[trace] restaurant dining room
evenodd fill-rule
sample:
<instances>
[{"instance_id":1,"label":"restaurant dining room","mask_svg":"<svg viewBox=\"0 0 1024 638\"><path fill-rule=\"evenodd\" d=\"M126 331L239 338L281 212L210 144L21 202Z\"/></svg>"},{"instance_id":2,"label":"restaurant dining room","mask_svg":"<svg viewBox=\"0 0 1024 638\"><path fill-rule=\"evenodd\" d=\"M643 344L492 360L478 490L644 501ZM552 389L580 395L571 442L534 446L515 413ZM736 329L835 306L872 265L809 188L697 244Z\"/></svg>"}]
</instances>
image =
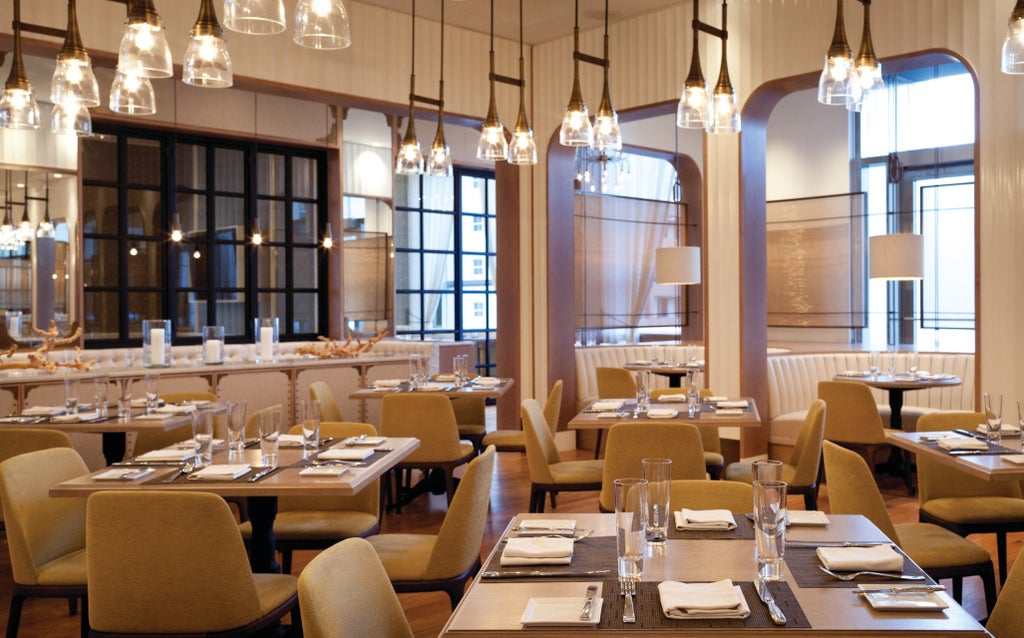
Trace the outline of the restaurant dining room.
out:
<instances>
[{"instance_id":1,"label":"restaurant dining room","mask_svg":"<svg viewBox=\"0 0 1024 638\"><path fill-rule=\"evenodd\" d=\"M944 636L1024 638L1024 449L1023 277L1024 232L1014 202L1024 197L1024 0L0 0L0 398L0 611L8 636L508 637L529 635Z\"/></svg>"}]
</instances>

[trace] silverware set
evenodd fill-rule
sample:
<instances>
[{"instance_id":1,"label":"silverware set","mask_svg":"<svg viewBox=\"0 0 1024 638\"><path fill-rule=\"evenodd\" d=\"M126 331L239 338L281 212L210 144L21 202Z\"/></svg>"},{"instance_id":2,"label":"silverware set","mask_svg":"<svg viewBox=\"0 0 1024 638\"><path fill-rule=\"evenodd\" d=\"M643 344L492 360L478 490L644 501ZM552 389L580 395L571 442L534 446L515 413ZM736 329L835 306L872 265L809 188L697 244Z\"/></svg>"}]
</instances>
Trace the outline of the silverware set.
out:
<instances>
[{"instance_id":1,"label":"silverware set","mask_svg":"<svg viewBox=\"0 0 1024 638\"><path fill-rule=\"evenodd\" d=\"M636 580L632 578L620 578L620 589L624 599L623 617L622 618L623 623L636 623L636 614L634 600L636 593Z\"/></svg>"},{"instance_id":2,"label":"silverware set","mask_svg":"<svg viewBox=\"0 0 1024 638\"><path fill-rule=\"evenodd\" d=\"M924 575L907 575L900 573L893 573L864 570L846 573L839 573L826 568L826 567L819 565L819 569L823 572L839 580L846 581L850 581L858 577L863 575L900 580L911 580L918 581L926 579Z\"/></svg>"}]
</instances>

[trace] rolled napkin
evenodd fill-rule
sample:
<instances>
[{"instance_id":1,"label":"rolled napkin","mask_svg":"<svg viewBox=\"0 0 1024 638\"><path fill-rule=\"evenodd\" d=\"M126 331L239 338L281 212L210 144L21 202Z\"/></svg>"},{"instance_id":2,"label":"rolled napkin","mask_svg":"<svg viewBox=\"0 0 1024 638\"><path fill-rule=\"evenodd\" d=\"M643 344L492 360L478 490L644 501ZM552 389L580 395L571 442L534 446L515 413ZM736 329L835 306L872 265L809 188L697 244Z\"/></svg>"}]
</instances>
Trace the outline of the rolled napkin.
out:
<instances>
[{"instance_id":1,"label":"rolled napkin","mask_svg":"<svg viewBox=\"0 0 1024 638\"><path fill-rule=\"evenodd\" d=\"M682 619L699 617L730 618L746 618L751 612L740 589L728 578L714 582L700 583L685 583L674 581L664 581L658 584L659 597L665 617L676 619Z\"/></svg>"},{"instance_id":2,"label":"rolled napkin","mask_svg":"<svg viewBox=\"0 0 1024 638\"><path fill-rule=\"evenodd\" d=\"M660 395L657 399L657 401L662 402L688 402L688 395L681 393L679 394L666 394Z\"/></svg>"},{"instance_id":3,"label":"rolled napkin","mask_svg":"<svg viewBox=\"0 0 1024 638\"><path fill-rule=\"evenodd\" d=\"M736 527L735 518L729 510L722 509L704 510L691 510L683 507L682 511L674 511L676 529L681 530L730 530Z\"/></svg>"},{"instance_id":4,"label":"rolled napkin","mask_svg":"<svg viewBox=\"0 0 1024 638\"><path fill-rule=\"evenodd\" d=\"M330 460L362 461L374 454L374 449L365 447L343 447L339 448L331 448L317 455L319 459Z\"/></svg>"},{"instance_id":5,"label":"rolled napkin","mask_svg":"<svg viewBox=\"0 0 1024 638\"><path fill-rule=\"evenodd\" d=\"M1020 436L1020 428L1015 425L1007 423L1002 423L1000 430L1001 436ZM987 433L987 424L979 424L976 429L978 433Z\"/></svg>"},{"instance_id":6,"label":"rolled napkin","mask_svg":"<svg viewBox=\"0 0 1024 638\"><path fill-rule=\"evenodd\" d=\"M70 414L58 415L50 417L50 421L54 423L74 423L94 420L100 418L100 415L98 410L87 412L79 412L75 414Z\"/></svg>"},{"instance_id":7,"label":"rolled napkin","mask_svg":"<svg viewBox=\"0 0 1024 638\"><path fill-rule=\"evenodd\" d=\"M826 568L836 571L856 571L865 570L889 572L903 572L904 555L895 551L891 545L884 544L867 547L818 547L816 551L818 558Z\"/></svg>"},{"instance_id":8,"label":"rolled napkin","mask_svg":"<svg viewBox=\"0 0 1024 638\"><path fill-rule=\"evenodd\" d=\"M531 565L546 564L557 565L570 564L573 555L574 543L574 538L530 537L515 537L508 539L500 560L501 566Z\"/></svg>"},{"instance_id":9,"label":"rolled napkin","mask_svg":"<svg viewBox=\"0 0 1024 638\"><path fill-rule=\"evenodd\" d=\"M938 440L937 445L942 448L949 451L962 450L987 450L988 446L986 442L975 438L959 437L951 437Z\"/></svg>"},{"instance_id":10,"label":"rolled napkin","mask_svg":"<svg viewBox=\"0 0 1024 638\"><path fill-rule=\"evenodd\" d=\"M656 419L669 419L674 418L678 415L678 411L674 409L662 408L653 408L648 410L647 415L649 418Z\"/></svg>"},{"instance_id":11,"label":"rolled napkin","mask_svg":"<svg viewBox=\"0 0 1024 638\"><path fill-rule=\"evenodd\" d=\"M745 408L749 407L749 401L745 400L735 400L717 401L716 407L724 409L728 409Z\"/></svg>"},{"instance_id":12,"label":"rolled napkin","mask_svg":"<svg viewBox=\"0 0 1024 638\"><path fill-rule=\"evenodd\" d=\"M603 400L594 402L590 407L590 411L603 412L614 412L620 410L626 400L620 399L616 399L614 400Z\"/></svg>"},{"instance_id":13,"label":"rolled napkin","mask_svg":"<svg viewBox=\"0 0 1024 638\"><path fill-rule=\"evenodd\" d=\"M438 374L433 377L433 380L438 382L449 383L455 381L455 375L448 373L444 373L442 374Z\"/></svg>"}]
</instances>

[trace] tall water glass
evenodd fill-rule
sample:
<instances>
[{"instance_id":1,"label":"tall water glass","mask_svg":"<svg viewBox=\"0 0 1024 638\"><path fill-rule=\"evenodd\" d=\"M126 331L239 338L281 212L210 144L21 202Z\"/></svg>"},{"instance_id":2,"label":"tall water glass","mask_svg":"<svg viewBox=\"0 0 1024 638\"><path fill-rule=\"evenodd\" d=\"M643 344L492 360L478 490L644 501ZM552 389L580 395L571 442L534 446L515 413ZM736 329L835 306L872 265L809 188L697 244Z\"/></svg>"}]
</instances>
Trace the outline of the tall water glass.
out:
<instances>
[{"instance_id":1,"label":"tall water glass","mask_svg":"<svg viewBox=\"0 0 1024 638\"><path fill-rule=\"evenodd\" d=\"M636 392L636 413L639 415L647 414L649 407L649 396L650 372L646 370L642 370L637 372L635 380Z\"/></svg>"},{"instance_id":2,"label":"tall water glass","mask_svg":"<svg viewBox=\"0 0 1024 638\"><path fill-rule=\"evenodd\" d=\"M94 378L94 407L97 411L98 418L106 418L108 415L108 398L110 378L105 375L101 375Z\"/></svg>"},{"instance_id":3,"label":"tall water glass","mask_svg":"<svg viewBox=\"0 0 1024 638\"><path fill-rule=\"evenodd\" d=\"M192 430L195 453L193 463L196 468L208 466L212 463L213 439L213 416L210 410L197 410L191 413L192 421Z\"/></svg>"},{"instance_id":4,"label":"tall water glass","mask_svg":"<svg viewBox=\"0 0 1024 638\"><path fill-rule=\"evenodd\" d=\"M784 564L787 484L781 481L771 482L755 481L753 485L754 490L755 530L755 559L757 567L757 576L758 580L775 581L782 580L784 576Z\"/></svg>"},{"instance_id":5,"label":"tall water glass","mask_svg":"<svg viewBox=\"0 0 1024 638\"><path fill-rule=\"evenodd\" d=\"M648 482L647 525L647 541L651 543L664 543L667 537L667 527L672 516L670 506L670 490L672 459L660 457L648 457L641 460L643 478Z\"/></svg>"},{"instance_id":6,"label":"tall water glass","mask_svg":"<svg viewBox=\"0 0 1024 638\"><path fill-rule=\"evenodd\" d=\"M245 433L246 409L247 403L244 401L232 401L227 403L227 438L229 458L240 458L244 451L245 443Z\"/></svg>"},{"instance_id":7,"label":"tall water glass","mask_svg":"<svg viewBox=\"0 0 1024 638\"><path fill-rule=\"evenodd\" d=\"M65 414L71 415L78 414L79 392L80 381L76 378L64 378L64 385Z\"/></svg>"},{"instance_id":8,"label":"tall water glass","mask_svg":"<svg viewBox=\"0 0 1024 638\"><path fill-rule=\"evenodd\" d=\"M621 478L614 481L617 563L619 580L623 582L627 581L640 582L646 545L647 480L639 478Z\"/></svg>"},{"instance_id":9,"label":"tall water glass","mask_svg":"<svg viewBox=\"0 0 1024 638\"><path fill-rule=\"evenodd\" d=\"M983 402L987 424L986 437L989 443L1001 443L1002 408L1002 395L993 398L989 393L985 392L983 395Z\"/></svg>"},{"instance_id":10,"label":"tall water glass","mask_svg":"<svg viewBox=\"0 0 1024 638\"><path fill-rule=\"evenodd\" d=\"M453 356L453 369L455 384L458 387L462 387L466 384L468 377L468 356L464 354Z\"/></svg>"},{"instance_id":11,"label":"tall water glass","mask_svg":"<svg viewBox=\"0 0 1024 638\"><path fill-rule=\"evenodd\" d=\"M321 402L318 400L301 400L298 404L299 415L302 431L303 456L306 457L317 453L319 447L321 416Z\"/></svg>"},{"instance_id":12,"label":"tall water glass","mask_svg":"<svg viewBox=\"0 0 1024 638\"><path fill-rule=\"evenodd\" d=\"M147 414L155 412L159 406L159 374L155 373L147 373L145 376L146 410Z\"/></svg>"},{"instance_id":13,"label":"tall water glass","mask_svg":"<svg viewBox=\"0 0 1024 638\"><path fill-rule=\"evenodd\" d=\"M775 460L765 459L752 462L752 480L764 482L778 482L782 480L782 474L783 462L779 460Z\"/></svg>"},{"instance_id":14,"label":"tall water glass","mask_svg":"<svg viewBox=\"0 0 1024 638\"><path fill-rule=\"evenodd\" d=\"M880 353L876 351L872 351L869 355L869 360L870 372L873 379L877 379L881 368L881 357Z\"/></svg>"},{"instance_id":15,"label":"tall water glass","mask_svg":"<svg viewBox=\"0 0 1024 638\"><path fill-rule=\"evenodd\" d=\"M125 420L130 417L131 409L132 391L133 379L130 377L117 377L116 381L118 392L118 418Z\"/></svg>"},{"instance_id":16,"label":"tall water glass","mask_svg":"<svg viewBox=\"0 0 1024 638\"><path fill-rule=\"evenodd\" d=\"M700 389L701 385L700 372L697 370L693 370L688 375L687 395L688 397L688 418L694 418L700 412Z\"/></svg>"},{"instance_id":17,"label":"tall water glass","mask_svg":"<svg viewBox=\"0 0 1024 638\"><path fill-rule=\"evenodd\" d=\"M267 410L260 413L259 418L259 435L261 454L261 464L266 467L277 467L278 463L279 441L281 422L281 412L277 410Z\"/></svg>"}]
</instances>

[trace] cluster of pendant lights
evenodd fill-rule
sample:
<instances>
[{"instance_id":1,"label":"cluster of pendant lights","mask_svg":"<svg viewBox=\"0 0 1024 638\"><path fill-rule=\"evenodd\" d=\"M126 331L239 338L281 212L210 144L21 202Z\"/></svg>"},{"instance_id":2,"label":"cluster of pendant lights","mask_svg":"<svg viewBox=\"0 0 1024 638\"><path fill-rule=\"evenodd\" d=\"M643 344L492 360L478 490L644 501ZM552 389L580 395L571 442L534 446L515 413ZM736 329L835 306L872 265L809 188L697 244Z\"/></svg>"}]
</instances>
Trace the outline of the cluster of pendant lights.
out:
<instances>
[{"instance_id":1,"label":"cluster of pendant lights","mask_svg":"<svg viewBox=\"0 0 1024 638\"><path fill-rule=\"evenodd\" d=\"M165 30L152 0L129 0L127 20L119 49L116 74L110 90L108 104L111 111L132 115L149 115L156 112L155 94L150 80L173 76L172 57ZM54 104L50 124L51 131L60 134L91 135L91 119L88 109L100 105L99 90L89 56L82 43L77 22L75 0L69 0L65 43L58 54L49 97ZM193 27L183 63L182 82L199 87L226 88L233 84L232 65L212 0L200 0L199 14ZM338 49L351 44L348 14L341 0L298 0L294 16L294 42L312 49ZM22 62L21 31L34 29L20 21L20 0L14 0L14 61L0 101L0 129L38 129L40 124L39 110ZM223 0L224 26L240 33L265 35L283 32L286 28L284 0Z\"/></svg>"},{"instance_id":2,"label":"cluster of pendant lights","mask_svg":"<svg viewBox=\"0 0 1024 638\"><path fill-rule=\"evenodd\" d=\"M693 37L693 48L689 73L683 85L677 109L677 126L686 129L705 129L708 133L717 134L739 133L741 129L741 118L736 94L729 75L726 46L728 36L727 25L727 0L722 1L722 28L717 29L699 20L699 0L694 0ZM721 62L718 80L713 91L709 92L702 70L697 36L699 32L705 32L721 40L722 45Z\"/></svg>"},{"instance_id":3,"label":"cluster of pendant lights","mask_svg":"<svg viewBox=\"0 0 1024 638\"><path fill-rule=\"evenodd\" d=\"M23 210L19 223L16 227L13 222L13 208L15 204L12 200L11 171L7 171L5 194L5 203L2 207L3 211L3 220L0 224L0 250L12 251L18 250L31 241L33 237L46 238L53 238L55 234L55 227L52 221L49 210L49 176L47 176L46 187L44 216L37 228L33 229L28 214L27 181L27 172L25 182L17 184L18 188L26 190L26 195L21 203Z\"/></svg>"},{"instance_id":4,"label":"cluster of pendant lights","mask_svg":"<svg viewBox=\"0 0 1024 638\"><path fill-rule=\"evenodd\" d=\"M844 23L843 0L837 0L837 11L833 39L827 54L824 67L819 80L818 99L821 104L844 106L851 111L861 111L864 96L869 92L884 88L881 66L874 52L870 28L870 10L871 0L858 0L863 6L863 33L860 49L855 59L847 42Z\"/></svg>"},{"instance_id":5,"label":"cluster of pendant lights","mask_svg":"<svg viewBox=\"0 0 1024 638\"><path fill-rule=\"evenodd\" d=\"M1008 22L1008 28L1006 38L1003 45L1001 55L1001 71L1008 74L1024 74L1024 0L1017 0Z\"/></svg>"}]
</instances>

